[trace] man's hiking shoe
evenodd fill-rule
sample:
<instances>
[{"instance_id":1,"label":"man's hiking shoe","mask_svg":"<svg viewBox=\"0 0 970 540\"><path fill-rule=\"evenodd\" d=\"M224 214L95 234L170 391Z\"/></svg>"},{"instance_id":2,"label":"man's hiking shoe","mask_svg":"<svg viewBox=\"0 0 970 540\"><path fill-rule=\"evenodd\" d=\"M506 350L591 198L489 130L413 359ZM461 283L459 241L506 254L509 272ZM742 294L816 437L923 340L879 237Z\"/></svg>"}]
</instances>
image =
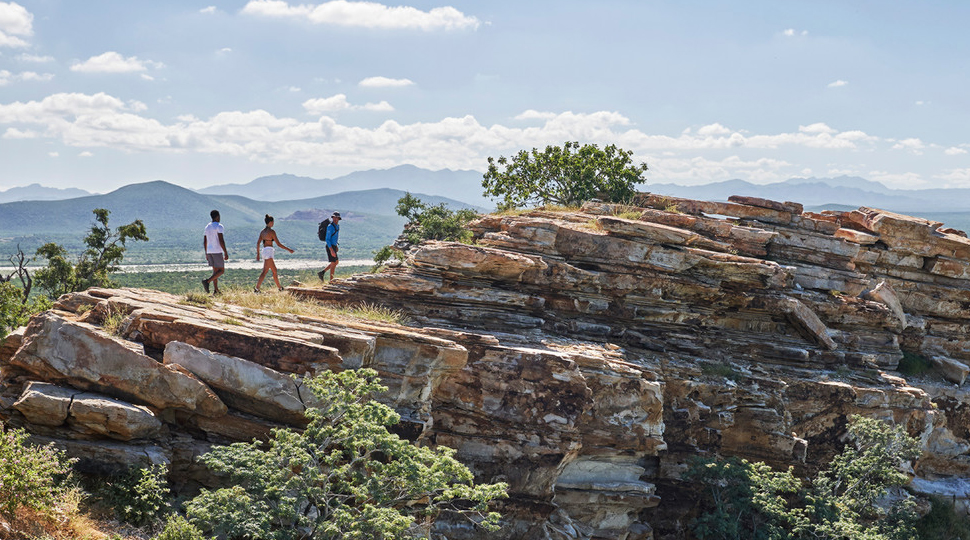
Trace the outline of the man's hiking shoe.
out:
<instances>
[{"instance_id":1,"label":"man's hiking shoe","mask_svg":"<svg viewBox=\"0 0 970 540\"><path fill-rule=\"evenodd\" d=\"M261 293L260 289L258 288L254 288L253 291L254 293L259 294Z\"/></svg>"},{"instance_id":2,"label":"man's hiking shoe","mask_svg":"<svg viewBox=\"0 0 970 540\"><path fill-rule=\"evenodd\" d=\"M205 292L208 293L210 292L210 285L208 280L204 279L203 278L202 283Z\"/></svg>"},{"instance_id":3,"label":"man's hiking shoe","mask_svg":"<svg viewBox=\"0 0 970 540\"><path fill-rule=\"evenodd\" d=\"M279 292L283 292L284 290L284 288L282 287L280 287L278 288Z\"/></svg>"},{"instance_id":4,"label":"man's hiking shoe","mask_svg":"<svg viewBox=\"0 0 970 540\"><path fill-rule=\"evenodd\" d=\"M325 282L325 271L321 271L317 273L320 280Z\"/></svg>"}]
</instances>

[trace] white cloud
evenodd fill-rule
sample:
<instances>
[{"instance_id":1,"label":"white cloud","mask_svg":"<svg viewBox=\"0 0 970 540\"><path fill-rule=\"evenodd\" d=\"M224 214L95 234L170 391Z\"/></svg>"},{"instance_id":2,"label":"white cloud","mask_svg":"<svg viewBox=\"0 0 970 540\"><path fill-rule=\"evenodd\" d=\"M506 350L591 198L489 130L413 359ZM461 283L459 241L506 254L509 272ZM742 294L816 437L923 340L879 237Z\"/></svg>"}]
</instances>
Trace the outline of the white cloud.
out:
<instances>
[{"instance_id":1,"label":"white cloud","mask_svg":"<svg viewBox=\"0 0 970 540\"><path fill-rule=\"evenodd\" d=\"M226 54L232 52L232 49L228 47L226 47L221 49L217 52L224 54Z\"/></svg>"},{"instance_id":2,"label":"white cloud","mask_svg":"<svg viewBox=\"0 0 970 540\"><path fill-rule=\"evenodd\" d=\"M143 102L122 100L104 93L91 95L63 93L28 102L0 103L0 130L5 129L4 138L42 138L87 151L102 147L131 152L212 154L242 158L256 162L348 168L380 168L409 163L432 169L480 169L488 156L510 155L520 150L557 144L573 140L605 145L612 144L633 151L635 160L648 162L652 181L695 183L741 177L756 182L776 181L813 171L840 170L862 175L866 155L874 151L892 151L894 144L917 150L930 147L918 139L888 140L856 130L840 131L824 123L811 123L778 133L753 133L716 123L670 135L645 132L617 111L601 111L588 113L525 111L515 118L529 122L485 125L471 115L442 118L425 122L401 123L391 120L369 127L345 122L339 115L345 111L393 111L387 102L356 104L344 94L305 100L302 107L312 116L306 119L275 115L267 111L227 111L202 118L187 113L165 122L151 117ZM926 181L918 175L874 171L871 178L898 186ZM947 173L959 180L959 168Z\"/></svg>"},{"instance_id":3,"label":"white cloud","mask_svg":"<svg viewBox=\"0 0 970 540\"><path fill-rule=\"evenodd\" d=\"M33 19L33 15L22 6L14 2L0 2L0 47L8 47L19 48L29 46L29 43L21 38L33 36L33 31L32 25Z\"/></svg>"},{"instance_id":4,"label":"white cloud","mask_svg":"<svg viewBox=\"0 0 970 540\"><path fill-rule=\"evenodd\" d=\"M2 138L7 139L31 139L36 138L40 135L37 132L29 130L22 131L15 128L11 127L6 130L2 136Z\"/></svg>"},{"instance_id":5,"label":"white cloud","mask_svg":"<svg viewBox=\"0 0 970 540\"><path fill-rule=\"evenodd\" d=\"M215 13L217 9L216 6L208 6L199 10L199 13L206 14L210 14Z\"/></svg>"},{"instance_id":6,"label":"white cloud","mask_svg":"<svg viewBox=\"0 0 970 540\"><path fill-rule=\"evenodd\" d=\"M340 26L387 29L419 29L425 31L441 30L476 29L480 23L476 17L466 15L451 6L435 8L425 12L410 6L391 7L374 2L335 0L315 5L311 4L292 5L282 0L251 0L242 8L242 13L260 17L304 20L314 24L328 24Z\"/></svg>"},{"instance_id":7,"label":"white cloud","mask_svg":"<svg viewBox=\"0 0 970 540\"><path fill-rule=\"evenodd\" d=\"M928 101L920 100L919 100L915 102L915 105L920 106L922 106L930 103Z\"/></svg>"},{"instance_id":8,"label":"white cloud","mask_svg":"<svg viewBox=\"0 0 970 540\"><path fill-rule=\"evenodd\" d=\"M835 81L828 84L827 87L832 88L840 87L845 86L849 84L847 81L843 80L840 79Z\"/></svg>"},{"instance_id":9,"label":"white cloud","mask_svg":"<svg viewBox=\"0 0 970 540\"><path fill-rule=\"evenodd\" d=\"M958 147L951 147L944 151L945 155L952 156L966 154L969 152L966 149Z\"/></svg>"},{"instance_id":10,"label":"white cloud","mask_svg":"<svg viewBox=\"0 0 970 540\"><path fill-rule=\"evenodd\" d=\"M554 118L558 115L553 112L542 112L530 109L514 117L515 120L546 120Z\"/></svg>"},{"instance_id":11,"label":"white cloud","mask_svg":"<svg viewBox=\"0 0 970 540\"><path fill-rule=\"evenodd\" d=\"M23 62L46 63L53 62L55 59L51 56L45 56L35 55L24 53L18 56L17 59Z\"/></svg>"},{"instance_id":12,"label":"white cloud","mask_svg":"<svg viewBox=\"0 0 970 540\"><path fill-rule=\"evenodd\" d=\"M414 85L415 83L409 79L394 79L381 76L374 77L369 77L362 80L358 83L358 86L363 87L402 87Z\"/></svg>"},{"instance_id":13,"label":"white cloud","mask_svg":"<svg viewBox=\"0 0 970 540\"><path fill-rule=\"evenodd\" d=\"M150 81L154 81L155 79L151 75L145 74L144 73L139 75L144 80Z\"/></svg>"},{"instance_id":14,"label":"white cloud","mask_svg":"<svg viewBox=\"0 0 970 540\"><path fill-rule=\"evenodd\" d=\"M731 130L718 123L703 126L697 130L697 133L702 136L708 136L727 135L731 133Z\"/></svg>"},{"instance_id":15,"label":"white cloud","mask_svg":"<svg viewBox=\"0 0 970 540\"><path fill-rule=\"evenodd\" d=\"M808 36L808 30L803 30L799 32L792 28L789 28L782 31L782 34L787 37L793 37L797 35L804 36Z\"/></svg>"},{"instance_id":16,"label":"white cloud","mask_svg":"<svg viewBox=\"0 0 970 540\"><path fill-rule=\"evenodd\" d=\"M134 56L126 58L114 51L109 51L97 56L92 57L83 62L77 62L69 68L73 71L87 73L129 73L146 71L148 65L157 68L165 67L160 63L147 60L141 60Z\"/></svg>"},{"instance_id":17,"label":"white cloud","mask_svg":"<svg viewBox=\"0 0 970 540\"><path fill-rule=\"evenodd\" d=\"M310 114L321 114L323 113L349 109L350 105L345 94L339 94L326 98L320 98L307 100L302 105Z\"/></svg>"},{"instance_id":18,"label":"white cloud","mask_svg":"<svg viewBox=\"0 0 970 540\"><path fill-rule=\"evenodd\" d=\"M960 168L956 169L950 169L934 177L944 181L945 185L942 187L957 188L965 188L970 187L970 168Z\"/></svg>"},{"instance_id":19,"label":"white cloud","mask_svg":"<svg viewBox=\"0 0 970 540\"><path fill-rule=\"evenodd\" d=\"M798 128L799 132L806 133L828 133L826 134L836 133L836 130L828 126L827 124L819 122L806 126L799 126Z\"/></svg>"},{"instance_id":20,"label":"white cloud","mask_svg":"<svg viewBox=\"0 0 970 540\"><path fill-rule=\"evenodd\" d=\"M923 187L929 187L929 182L923 178L920 174L912 172L904 173L890 173L885 171L875 170L868 173L868 179L879 182L890 188L897 189L913 189Z\"/></svg>"},{"instance_id":21,"label":"white cloud","mask_svg":"<svg viewBox=\"0 0 970 540\"><path fill-rule=\"evenodd\" d=\"M83 151L78 154L78 157L92 157L94 154L92 152L88 151Z\"/></svg>"},{"instance_id":22,"label":"white cloud","mask_svg":"<svg viewBox=\"0 0 970 540\"><path fill-rule=\"evenodd\" d=\"M309 114L317 115L345 110L362 110L380 112L389 112L395 110L386 100L379 103L370 103L360 106L350 104L345 94L338 94L327 98L319 98L307 100L302 104Z\"/></svg>"},{"instance_id":23,"label":"white cloud","mask_svg":"<svg viewBox=\"0 0 970 540\"><path fill-rule=\"evenodd\" d=\"M48 152L48 155L51 157L55 158L59 157L59 152L53 151L52 152Z\"/></svg>"},{"instance_id":24,"label":"white cloud","mask_svg":"<svg viewBox=\"0 0 970 540\"><path fill-rule=\"evenodd\" d=\"M301 89L300 87L290 86L289 88L288 86L288 91L293 93L297 93L301 91Z\"/></svg>"},{"instance_id":25,"label":"white cloud","mask_svg":"<svg viewBox=\"0 0 970 540\"><path fill-rule=\"evenodd\" d=\"M918 155L922 155L922 150L925 149L925 144L918 138L908 138L899 141L891 147L894 149L910 151Z\"/></svg>"},{"instance_id":26,"label":"white cloud","mask_svg":"<svg viewBox=\"0 0 970 540\"><path fill-rule=\"evenodd\" d=\"M382 101L378 103L367 103L360 107L364 110L378 112L391 112L395 110L387 101Z\"/></svg>"},{"instance_id":27,"label":"white cloud","mask_svg":"<svg viewBox=\"0 0 970 540\"><path fill-rule=\"evenodd\" d=\"M12 73L6 70L0 70L0 86L5 86L11 83L27 81L44 82L52 80L54 78L54 74L49 73L39 74L35 72L29 71L18 73Z\"/></svg>"}]
</instances>

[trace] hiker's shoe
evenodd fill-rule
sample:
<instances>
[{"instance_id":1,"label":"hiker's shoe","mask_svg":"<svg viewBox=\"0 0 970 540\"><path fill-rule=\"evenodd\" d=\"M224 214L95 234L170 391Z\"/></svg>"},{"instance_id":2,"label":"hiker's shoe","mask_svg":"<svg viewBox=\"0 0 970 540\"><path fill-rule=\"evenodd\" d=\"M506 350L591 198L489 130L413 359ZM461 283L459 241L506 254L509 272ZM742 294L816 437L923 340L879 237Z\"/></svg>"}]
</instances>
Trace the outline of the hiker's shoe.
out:
<instances>
[{"instance_id":1,"label":"hiker's shoe","mask_svg":"<svg viewBox=\"0 0 970 540\"><path fill-rule=\"evenodd\" d=\"M208 293L210 292L210 285L208 280L204 279L203 278L202 283L205 292Z\"/></svg>"},{"instance_id":2,"label":"hiker's shoe","mask_svg":"<svg viewBox=\"0 0 970 540\"><path fill-rule=\"evenodd\" d=\"M253 291L254 293L259 294L261 293L260 289L258 288L254 288Z\"/></svg>"},{"instance_id":3,"label":"hiker's shoe","mask_svg":"<svg viewBox=\"0 0 970 540\"><path fill-rule=\"evenodd\" d=\"M317 274L320 280L325 282L325 271L321 271Z\"/></svg>"},{"instance_id":4,"label":"hiker's shoe","mask_svg":"<svg viewBox=\"0 0 970 540\"><path fill-rule=\"evenodd\" d=\"M278 287L279 292L283 292L284 290L284 288L282 287Z\"/></svg>"}]
</instances>

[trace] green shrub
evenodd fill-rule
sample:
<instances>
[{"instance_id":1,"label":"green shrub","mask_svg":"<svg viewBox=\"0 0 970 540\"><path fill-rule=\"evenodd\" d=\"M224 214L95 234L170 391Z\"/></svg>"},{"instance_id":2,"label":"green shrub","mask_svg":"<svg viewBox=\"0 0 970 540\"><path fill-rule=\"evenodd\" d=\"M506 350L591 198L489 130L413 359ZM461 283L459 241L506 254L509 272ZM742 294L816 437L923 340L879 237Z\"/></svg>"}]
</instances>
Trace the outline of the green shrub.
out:
<instances>
[{"instance_id":1,"label":"green shrub","mask_svg":"<svg viewBox=\"0 0 970 540\"><path fill-rule=\"evenodd\" d=\"M45 513L50 512L71 487L68 482L72 460L67 459L63 451L56 449L53 445L43 446L34 446L27 444L28 433L21 429L14 429L0 434L0 515L11 519L19 508L24 507Z\"/></svg>"},{"instance_id":2,"label":"green shrub","mask_svg":"<svg viewBox=\"0 0 970 540\"><path fill-rule=\"evenodd\" d=\"M378 268L383 265L388 261L393 258L400 261L404 260L405 256L403 252L391 246L383 246L381 249L374 251L374 263L375 261L374 269Z\"/></svg>"},{"instance_id":3,"label":"green shrub","mask_svg":"<svg viewBox=\"0 0 970 540\"><path fill-rule=\"evenodd\" d=\"M190 523L182 516L178 514L172 514L168 519L163 530L151 540L208 540L199 529Z\"/></svg>"},{"instance_id":4,"label":"green shrub","mask_svg":"<svg viewBox=\"0 0 970 540\"><path fill-rule=\"evenodd\" d=\"M366 369L358 371L326 372L305 382L320 401L320 406L306 411L310 422L303 432L275 429L269 443L240 443L214 448L200 459L213 471L227 475L233 487L203 492L185 505L190 521L205 531L225 537L284 540L409 538L416 532L426 534L441 511L459 512L488 530L496 530L499 514L487 512L490 501L505 496L505 484L475 485L470 470L453 458L454 451L443 446L436 449L416 446L388 432L387 427L399 421L399 416L390 408L373 400L374 396L387 390L376 382L376 372Z\"/></svg>"},{"instance_id":5,"label":"green shrub","mask_svg":"<svg viewBox=\"0 0 970 540\"><path fill-rule=\"evenodd\" d=\"M168 500L170 493L167 481L167 467L163 464L146 467L131 467L123 474L106 482L99 491L102 498L107 505L113 508L118 519L136 526L140 526L152 523L165 517L170 510Z\"/></svg>"},{"instance_id":6,"label":"green shrub","mask_svg":"<svg viewBox=\"0 0 970 540\"><path fill-rule=\"evenodd\" d=\"M970 540L970 518L965 514L958 514L952 501L940 496L930 496L931 508L929 512L918 521L916 526L919 540Z\"/></svg>"},{"instance_id":7,"label":"green shrub","mask_svg":"<svg viewBox=\"0 0 970 540\"><path fill-rule=\"evenodd\" d=\"M903 358L899 361L897 369L902 374L911 376L924 374L932 370L933 366L932 362L924 356L906 351L903 351Z\"/></svg>"},{"instance_id":8,"label":"green shrub","mask_svg":"<svg viewBox=\"0 0 970 540\"><path fill-rule=\"evenodd\" d=\"M739 459L692 461L683 479L702 484L706 490L701 514L694 523L694 534L700 539L772 540L791 539L830 539L902 540L916 538L915 502L909 496L877 506L877 502L893 487L906 485L908 477L899 470L900 463L919 457L919 442L906 434L902 427L893 427L876 420L853 415L848 432L849 443L812 482L802 485L791 471L776 472L763 463L752 463Z\"/></svg>"},{"instance_id":9,"label":"green shrub","mask_svg":"<svg viewBox=\"0 0 970 540\"><path fill-rule=\"evenodd\" d=\"M436 205L429 205L407 192L404 197L398 200L396 211L399 215L408 219L409 223L405 228L404 234L409 242L416 244L426 240L442 240L447 241L470 242L473 236L473 232L467 229L467 224L479 216L474 210L468 209L451 210L443 203Z\"/></svg>"}]
</instances>

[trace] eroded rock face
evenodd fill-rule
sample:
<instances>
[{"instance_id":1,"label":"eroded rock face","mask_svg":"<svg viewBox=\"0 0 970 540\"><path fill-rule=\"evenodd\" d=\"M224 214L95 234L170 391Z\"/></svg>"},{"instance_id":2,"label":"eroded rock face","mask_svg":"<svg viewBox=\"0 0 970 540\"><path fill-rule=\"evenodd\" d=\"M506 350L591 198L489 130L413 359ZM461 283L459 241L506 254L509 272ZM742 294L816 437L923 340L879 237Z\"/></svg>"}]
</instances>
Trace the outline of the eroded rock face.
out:
<instances>
[{"instance_id":1,"label":"eroded rock face","mask_svg":"<svg viewBox=\"0 0 970 540\"><path fill-rule=\"evenodd\" d=\"M0 419L67 448L95 470L116 462L169 462L177 482L206 482L205 472L193 460L212 444L267 437L272 427L301 425L300 412L310 403L298 379L324 369L375 368L389 389L381 399L402 414L401 433L425 444L451 446L481 481L508 481L510 498L500 504L506 525L496 539L686 539L696 488L680 480L689 456L734 455L811 475L841 450L849 416L857 414L901 424L924 444L924 454L915 466L914 490L970 501L970 394L963 385L970 368L970 239L935 222L867 208L851 212L810 213L796 203L744 197L713 203L641 193L633 207L591 202L575 213L535 211L517 215L487 216L472 224L476 245L435 242L416 247L402 266L331 283L325 289L290 287L289 292L307 299L346 304L375 303L406 311L416 323L408 328L360 321L262 314L225 305L203 308L155 291L93 289L65 297L0 346ZM896 372L902 358L920 356L937 367L918 377ZM438 531L455 540L487 537L463 523L442 522ZM127 314L119 337L106 335L97 325L107 312Z\"/></svg>"}]
</instances>

